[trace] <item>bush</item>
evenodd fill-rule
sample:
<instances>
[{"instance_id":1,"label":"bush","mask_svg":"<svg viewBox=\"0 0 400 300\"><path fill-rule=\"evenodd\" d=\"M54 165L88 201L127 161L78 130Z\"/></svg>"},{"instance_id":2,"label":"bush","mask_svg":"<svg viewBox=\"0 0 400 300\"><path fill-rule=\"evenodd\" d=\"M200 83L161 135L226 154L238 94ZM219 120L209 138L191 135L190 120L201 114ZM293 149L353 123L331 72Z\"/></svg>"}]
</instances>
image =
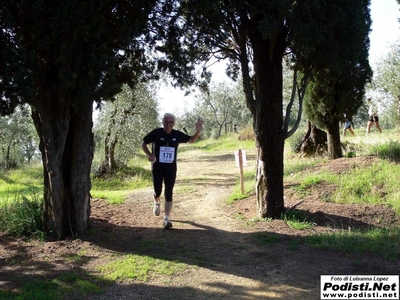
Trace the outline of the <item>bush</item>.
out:
<instances>
[{"instance_id":1,"label":"bush","mask_svg":"<svg viewBox=\"0 0 400 300\"><path fill-rule=\"evenodd\" d=\"M379 157L383 159L386 159L395 161L399 161L400 159L400 143L396 141L389 141L388 143L377 145L373 147L373 152Z\"/></svg>"},{"instance_id":2,"label":"bush","mask_svg":"<svg viewBox=\"0 0 400 300\"><path fill-rule=\"evenodd\" d=\"M301 146L307 130L299 129L291 136L285 141L293 153L299 153L300 151Z\"/></svg>"},{"instance_id":3,"label":"bush","mask_svg":"<svg viewBox=\"0 0 400 300\"><path fill-rule=\"evenodd\" d=\"M25 236L40 238L44 237L44 233L42 219L42 201L36 199L30 200L25 197L21 198L6 204L0 209L0 229L14 236L20 237Z\"/></svg>"}]
</instances>

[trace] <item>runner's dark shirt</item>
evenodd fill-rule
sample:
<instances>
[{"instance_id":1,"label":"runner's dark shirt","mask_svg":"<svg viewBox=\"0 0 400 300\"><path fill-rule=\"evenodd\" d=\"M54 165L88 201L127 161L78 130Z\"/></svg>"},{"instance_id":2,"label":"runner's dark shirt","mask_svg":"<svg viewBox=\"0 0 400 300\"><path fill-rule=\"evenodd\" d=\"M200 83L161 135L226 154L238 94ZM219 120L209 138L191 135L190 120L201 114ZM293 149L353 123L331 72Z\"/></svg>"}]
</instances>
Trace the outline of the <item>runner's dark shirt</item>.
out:
<instances>
[{"instance_id":1,"label":"runner's dark shirt","mask_svg":"<svg viewBox=\"0 0 400 300\"><path fill-rule=\"evenodd\" d=\"M152 154L154 154L157 160L152 166L153 170L156 169L161 169L165 170L176 171L177 169L176 158L177 160L177 151L179 143L187 143L192 137L180 131L173 129L170 133L166 133L163 128L157 128L152 131L147 135L143 139L144 143L148 144L152 143ZM171 163L163 163L163 157L160 157L160 147L170 147L174 149L174 153L173 158L171 156ZM161 155L165 156L169 154L161 151Z\"/></svg>"}]
</instances>

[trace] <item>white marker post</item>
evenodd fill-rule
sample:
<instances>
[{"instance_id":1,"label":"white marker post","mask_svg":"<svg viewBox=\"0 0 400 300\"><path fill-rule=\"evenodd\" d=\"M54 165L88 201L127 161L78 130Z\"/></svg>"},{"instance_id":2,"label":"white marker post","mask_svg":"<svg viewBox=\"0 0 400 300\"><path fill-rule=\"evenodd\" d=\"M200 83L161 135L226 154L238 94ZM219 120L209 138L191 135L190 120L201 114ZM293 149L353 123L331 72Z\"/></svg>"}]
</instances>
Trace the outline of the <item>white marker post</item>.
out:
<instances>
[{"instance_id":1,"label":"white marker post","mask_svg":"<svg viewBox=\"0 0 400 300\"><path fill-rule=\"evenodd\" d=\"M240 177L241 191L243 195L244 193L244 181L243 170L243 166L247 166L247 162L245 150L242 151L240 148L238 151L235 151L235 156L236 164L240 169Z\"/></svg>"}]
</instances>

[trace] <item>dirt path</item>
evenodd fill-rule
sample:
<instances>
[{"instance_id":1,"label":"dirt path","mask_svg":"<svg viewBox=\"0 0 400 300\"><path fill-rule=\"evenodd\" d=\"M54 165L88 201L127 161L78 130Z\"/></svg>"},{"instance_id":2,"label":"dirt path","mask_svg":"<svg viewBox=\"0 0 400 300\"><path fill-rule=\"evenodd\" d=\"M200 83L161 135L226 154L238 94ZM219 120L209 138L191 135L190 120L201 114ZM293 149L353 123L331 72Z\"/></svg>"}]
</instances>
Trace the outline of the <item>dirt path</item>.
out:
<instances>
[{"instance_id":1,"label":"dirt path","mask_svg":"<svg viewBox=\"0 0 400 300\"><path fill-rule=\"evenodd\" d=\"M256 216L255 198L244 200L239 204L230 206L224 201L232 192L233 188L239 177L239 172L234 162L234 155L228 153L210 156L201 152L181 152L178 167L178 175L172 220L174 227L169 232L160 229L162 219L154 217L151 213L151 205L148 200L151 190L132 196L126 204L136 217L142 214L146 217L144 221L139 217L133 227L143 226L148 233L142 238L150 240L159 239L162 243L156 244L149 255L159 256L166 255L172 259L188 264L187 269L182 273L167 279L154 279L144 284L133 283L114 286L101 296L95 296L87 299L112 299L113 295L118 295L117 299L302 299L320 299L319 294L320 275L327 274L396 274L400 268L399 262L389 262L376 257L357 254L352 255L330 251L317 250L304 245L300 240L300 236L311 233L297 231L290 228L283 221L259 222L250 222L251 218ZM248 168L254 168L255 161L254 153L248 153ZM268 238L266 243L257 242L257 232ZM297 199L290 199L294 205Z\"/></svg>"},{"instance_id":2,"label":"dirt path","mask_svg":"<svg viewBox=\"0 0 400 300\"><path fill-rule=\"evenodd\" d=\"M254 197L227 206L225 199L231 194L239 176L232 152L211 155L198 151L185 151L179 152L178 175L175 191L171 230L161 229L162 217L155 217L152 213L151 189L143 190L131 195L123 205L110 205L99 199L92 199L91 234L80 239L42 243L30 243L1 236L0 261L0 288L9 288L33 276L39 276L51 278L72 270L83 272L96 278L99 267L121 255L128 254L137 254L186 264L185 269L172 276L156 276L145 282L138 281L120 282L104 288L104 293L86 296L86 300L135 299L274 299L312 300L320 299L320 275L399 274L400 261L386 260L371 254L350 254L337 251L319 250L305 245L303 238L310 234L332 230L327 223L343 228L350 225L354 228L375 226L379 215L379 222L384 225L398 222L398 218L386 207L355 206L327 203L319 200L320 194L330 189L312 191L297 208L306 211L315 216L316 227L301 231L290 228L283 220L263 221L255 219L255 201ZM294 205L299 200L285 188L286 206ZM247 155L249 169L254 168L254 152ZM337 160L336 165L329 165L330 169L338 169L349 161ZM80 260L75 261L67 258L80 252ZM354 159L352 164L373 162ZM21 263L10 264L13 259Z\"/></svg>"},{"instance_id":3,"label":"dirt path","mask_svg":"<svg viewBox=\"0 0 400 300\"><path fill-rule=\"evenodd\" d=\"M151 238L162 238L165 244L158 251L167 253L173 259L187 263L189 267L181 274L168 279L168 283L152 281L142 285L137 283L113 286L105 295L92 297L88 299L111 299L113 295L118 294L117 299L260 299L286 298L290 294L292 299L296 299L295 295L304 289L302 287L292 286L280 269L279 254L280 250L266 249L265 253L252 244L251 228L243 228L243 223L238 214L229 214L225 200L232 192L234 186L239 177L239 170L235 165L233 154L224 154L210 157L199 152L181 153L172 220L174 226L172 230L166 231L159 229L162 218L157 218L151 215L151 206L148 202L143 206L143 198L149 198L151 190L132 195L126 205L132 205L132 211L141 208L145 210L140 212L152 219L149 225L156 229ZM249 168L254 167L254 156L249 155Z\"/></svg>"}]
</instances>

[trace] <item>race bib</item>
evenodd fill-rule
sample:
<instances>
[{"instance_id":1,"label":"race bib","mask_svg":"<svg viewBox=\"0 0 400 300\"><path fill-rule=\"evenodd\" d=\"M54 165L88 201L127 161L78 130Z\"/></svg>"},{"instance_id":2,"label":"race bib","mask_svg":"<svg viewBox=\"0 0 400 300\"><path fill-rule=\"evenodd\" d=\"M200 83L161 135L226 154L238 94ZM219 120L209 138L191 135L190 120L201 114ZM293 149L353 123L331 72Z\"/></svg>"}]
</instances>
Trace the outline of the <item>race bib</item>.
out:
<instances>
[{"instance_id":1,"label":"race bib","mask_svg":"<svg viewBox=\"0 0 400 300\"><path fill-rule=\"evenodd\" d=\"M160 153L159 162L164 163L173 163L175 154L175 148L173 147L160 147Z\"/></svg>"}]
</instances>

